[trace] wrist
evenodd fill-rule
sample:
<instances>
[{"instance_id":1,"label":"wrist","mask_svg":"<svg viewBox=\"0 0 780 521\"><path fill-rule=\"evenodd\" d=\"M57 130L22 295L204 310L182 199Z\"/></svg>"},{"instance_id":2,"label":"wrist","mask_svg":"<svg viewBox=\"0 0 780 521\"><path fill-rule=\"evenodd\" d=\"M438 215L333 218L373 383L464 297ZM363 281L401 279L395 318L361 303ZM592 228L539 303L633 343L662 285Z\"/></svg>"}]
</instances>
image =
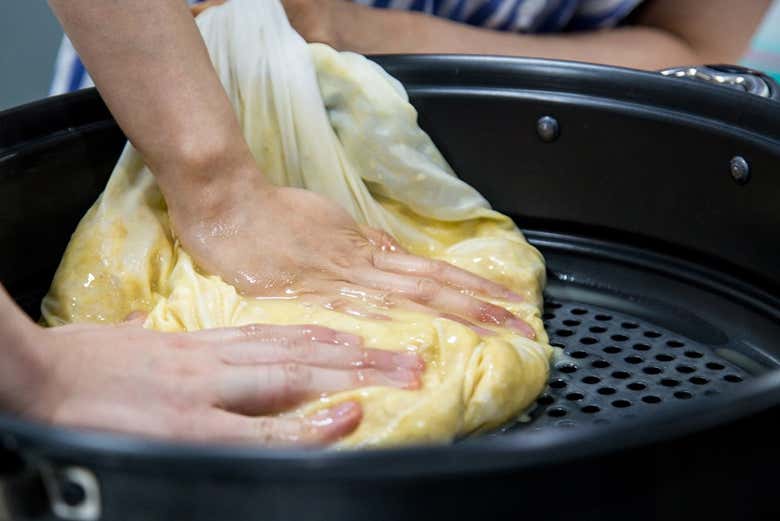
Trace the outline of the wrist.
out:
<instances>
[{"instance_id":1,"label":"wrist","mask_svg":"<svg viewBox=\"0 0 780 521\"><path fill-rule=\"evenodd\" d=\"M42 384L45 378L45 347L43 329L31 322L20 310L16 309L4 295L0 295L4 302L0 303L0 373L0 409L17 413L23 413L31 407L36 389Z\"/></svg>"},{"instance_id":2,"label":"wrist","mask_svg":"<svg viewBox=\"0 0 780 521\"><path fill-rule=\"evenodd\" d=\"M167 203L169 212L174 222L185 222L193 220L207 220L220 215L250 196L256 200L272 186L259 170L252 155L242 138L239 143L220 146L213 142L207 145L194 147L188 146L178 147L173 158L169 162L169 168L155 172L155 176Z\"/></svg>"}]
</instances>

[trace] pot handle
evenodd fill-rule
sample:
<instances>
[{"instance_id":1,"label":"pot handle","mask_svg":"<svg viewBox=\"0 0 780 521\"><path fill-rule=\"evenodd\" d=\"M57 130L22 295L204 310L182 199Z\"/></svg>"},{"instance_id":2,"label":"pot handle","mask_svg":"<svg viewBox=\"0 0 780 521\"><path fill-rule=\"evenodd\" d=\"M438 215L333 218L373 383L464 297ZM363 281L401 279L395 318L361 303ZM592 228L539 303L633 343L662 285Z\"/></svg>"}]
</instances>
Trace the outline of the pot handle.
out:
<instances>
[{"instance_id":1,"label":"pot handle","mask_svg":"<svg viewBox=\"0 0 780 521\"><path fill-rule=\"evenodd\" d=\"M663 76L689 79L711 83L766 98L780 101L780 88L772 78L758 71L737 65L703 65L697 66L675 67L659 71Z\"/></svg>"}]
</instances>

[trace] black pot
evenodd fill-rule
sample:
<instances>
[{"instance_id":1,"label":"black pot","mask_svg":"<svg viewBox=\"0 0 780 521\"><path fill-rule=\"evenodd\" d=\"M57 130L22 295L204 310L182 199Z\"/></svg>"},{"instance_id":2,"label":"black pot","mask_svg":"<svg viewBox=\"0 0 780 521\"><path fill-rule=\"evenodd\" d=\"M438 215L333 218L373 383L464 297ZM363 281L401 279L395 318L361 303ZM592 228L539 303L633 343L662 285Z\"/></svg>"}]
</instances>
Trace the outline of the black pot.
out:
<instances>
[{"instance_id":1,"label":"black pot","mask_svg":"<svg viewBox=\"0 0 780 521\"><path fill-rule=\"evenodd\" d=\"M547 257L549 272L545 319L553 342L562 345L573 360L559 365L530 422L510 425L500 432L444 446L345 452L280 450L185 445L39 425L8 416L0 417L6 507L21 519L334 519L343 520L448 519L497 516L576 520L778 519L780 508L774 498L774 474L779 466L780 366L780 247L775 240L780 221L780 102L718 86L623 69L550 61L492 57L382 57L379 62L407 86L422 123L457 172L502 211L510 214ZM125 140L94 90L42 101L0 114L0 278L20 304L34 316L74 226L102 189Z\"/></svg>"}]
</instances>

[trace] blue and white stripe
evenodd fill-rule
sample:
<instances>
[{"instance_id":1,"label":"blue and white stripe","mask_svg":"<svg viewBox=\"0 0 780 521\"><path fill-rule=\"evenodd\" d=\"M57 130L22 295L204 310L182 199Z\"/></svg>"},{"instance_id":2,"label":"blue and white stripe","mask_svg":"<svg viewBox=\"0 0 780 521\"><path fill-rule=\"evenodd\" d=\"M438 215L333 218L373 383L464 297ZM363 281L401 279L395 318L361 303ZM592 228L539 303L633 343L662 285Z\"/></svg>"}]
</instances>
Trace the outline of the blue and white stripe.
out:
<instances>
[{"instance_id":1,"label":"blue and white stripe","mask_svg":"<svg viewBox=\"0 0 780 521\"><path fill-rule=\"evenodd\" d=\"M643 0L351 0L368 6L416 11L471 25L489 28L501 31L529 33L547 33L571 30L591 30L615 26L625 19ZM57 94L94 86L69 40L65 36L58 55L50 94ZM187 0L195 4L201 0Z\"/></svg>"}]
</instances>

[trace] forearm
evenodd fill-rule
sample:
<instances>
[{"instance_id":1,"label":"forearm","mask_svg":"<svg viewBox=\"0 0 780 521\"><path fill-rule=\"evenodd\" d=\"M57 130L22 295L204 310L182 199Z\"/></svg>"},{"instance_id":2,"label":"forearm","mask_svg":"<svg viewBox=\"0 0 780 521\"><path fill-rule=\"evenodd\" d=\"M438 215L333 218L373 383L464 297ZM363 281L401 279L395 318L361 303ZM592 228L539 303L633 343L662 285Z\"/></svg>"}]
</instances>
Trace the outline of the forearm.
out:
<instances>
[{"instance_id":1,"label":"forearm","mask_svg":"<svg viewBox=\"0 0 780 521\"><path fill-rule=\"evenodd\" d=\"M166 197L192 198L198 195L181 193L201 186L200 196L210 192L205 186L219 179L220 184L227 185L227 174L249 168L253 161L228 98L214 70L203 42L184 0L50 0L51 5L89 71L99 91L121 127L154 173Z\"/></svg>"},{"instance_id":2,"label":"forearm","mask_svg":"<svg viewBox=\"0 0 780 521\"><path fill-rule=\"evenodd\" d=\"M25 397L30 395L30 386L36 385L36 379L41 378L42 368L42 353L37 349L34 339L37 327L29 319L15 304L0 284L0 409L4 410L19 411L25 407Z\"/></svg>"},{"instance_id":3,"label":"forearm","mask_svg":"<svg viewBox=\"0 0 780 521\"><path fill-rule=\"evenodd\" d=\"M650 3L638 25L608 30L542 35L529 35L503 32L475 27L413 12L373 9L339 2L340 17L333 43L343 49L369 54L396 53L453 53L522 56L572 60L648 69L652 70L677 65L738 60L767 5L765 0L752 0L743 4L722 0L716 0L704 10L699 2L675 0L657 0Z\"/></svg>"},{"instance_id":4,"label":"forearm","mask_svg":"<svg viewBox=\"0 0 780 521\"><path fill-rule=\"evenodd\" d=\"M582 61L639 68L654 69L676 63L696 63L695 53L678 39L661 31L640 27L632 27L606 31L593 31L560 35L527 35L490 30L410 12L381 12L377 10L361 9L354 20L339 35L342 46L365 54L400 53L454 53L534 57ZM395 35L392 39L371 28L383 23L386 31Z\"/></svg>"}]
</instances>

